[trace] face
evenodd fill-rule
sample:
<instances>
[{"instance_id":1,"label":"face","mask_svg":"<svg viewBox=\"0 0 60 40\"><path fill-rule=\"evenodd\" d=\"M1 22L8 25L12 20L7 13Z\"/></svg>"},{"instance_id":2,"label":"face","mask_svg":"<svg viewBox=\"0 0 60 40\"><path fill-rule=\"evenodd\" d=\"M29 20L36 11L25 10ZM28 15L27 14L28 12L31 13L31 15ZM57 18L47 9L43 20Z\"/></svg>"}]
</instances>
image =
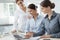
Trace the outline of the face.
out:
<instances>
[{"instance_id":1,"label":"face","mask_svg":"<svg viewBox=\"0 0 60 40\"><path fill-rule=\"evenodd\" d=\"M41 10L44 14L48 13L48 12L50 9L50 7L42 7L41 5Z\"/></svg>"},{"instance_id":2,"label":"face","mask_svg":"<svg viewBox=\"0 0 60 40\"><path fill-rule=\"evenodd\" d=\"M35 15L36 10L28 8L28 11L31 15Z\"/></svg>"},{"instance_id":3,"label":"face","mask_svg":"<svg viewBox=\"0 0 60 40\"><path fill-rule=\"evenodd\" d=\"M20 0L17 2L18 6L22 6L23 5L23 1L21 0Z\"/></svg>"}]
</instances>

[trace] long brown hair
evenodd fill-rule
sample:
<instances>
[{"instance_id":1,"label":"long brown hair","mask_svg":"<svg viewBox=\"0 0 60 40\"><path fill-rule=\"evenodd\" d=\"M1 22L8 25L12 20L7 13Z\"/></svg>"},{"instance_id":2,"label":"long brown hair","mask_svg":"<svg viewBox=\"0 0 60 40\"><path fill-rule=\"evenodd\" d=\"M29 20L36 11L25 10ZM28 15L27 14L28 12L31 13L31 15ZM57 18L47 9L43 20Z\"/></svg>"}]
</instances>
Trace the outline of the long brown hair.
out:
<instances>
[{"instance_id":1,"label":"long brown hair","mask_svg":"<svg viewBox=\"0 0 60 40\"><path fill-rule=\"evenodd\" d=\"M19 0L16 0L16 4L18 1L21 1ZM21 0L22 1L24 0Z\"/></svg>"},{"instance_id":2,"label":"long brown hair","mask_svg":"<svg viewBox=\"0 0 60 40\"><path fill-rule=\"evenodd\" d=\"M37 8L38 7L34 4L29 4L28 8L36 10Z\"/></svg>"},{"instance_id":3,"label":"long brown hair","mask_svg":"<svg viewBox=\"0 0 60 40\"><path fill-rule=\"evenodd\" d=\"M44 0L39 4L44 7L48 7L48 6L52 9L56 8L55 7L55 4L53 2L52 4L50 0Z\"/></svg>"}]
</instances>

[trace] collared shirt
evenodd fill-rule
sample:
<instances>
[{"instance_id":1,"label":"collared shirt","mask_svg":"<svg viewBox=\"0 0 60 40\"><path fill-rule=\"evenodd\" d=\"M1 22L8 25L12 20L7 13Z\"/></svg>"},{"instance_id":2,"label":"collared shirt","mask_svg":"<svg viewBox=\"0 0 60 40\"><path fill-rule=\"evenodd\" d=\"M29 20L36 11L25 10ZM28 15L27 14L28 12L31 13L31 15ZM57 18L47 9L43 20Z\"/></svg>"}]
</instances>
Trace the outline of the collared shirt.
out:
<instances>
[{"instance_id":1,"label":"collared shirt","mask_svg":"<svg viewBox=\"0 0 60 40\"><path fill-rule=\"evenodd\" d=\"M27 19L29 19L26 17L31 15L27 13L25 13L22 9L18 9L15 11L14 18L15 16L14 22L14 26L12 30L16 29L17 30L24 32L25 32L25 28Z\"/></svg>"},{"instance_id":2,"label":"collared shirt","mask_svg":"<svg viewBox=\"0 0 60 40\"><path fill-rule=\"evenodd\" d=\"M40 33L44 34L46 31L47 33L47 35L51 35L51 37L58 38L60 38L60 14L57 13L53 11L50 21L48 18L48 15L44 18L40 26L41 30L42 29ZM43 33L42 32L43 30Z\"/></svg>"},{"instance_id":3,"label":"collared shirt","mask_svg":"<svg viewBox=\"0 0 60 40\"><path fill-rule=\"evenodd\" d=\"M39 26L40 28L40 24L43 18L41 15L38 15L36 19L36 21L32 16L32 18L28 20L27 24L27 28L26 32L31 32L38 33L40 30Z\"/></svg>"}]
</instances>

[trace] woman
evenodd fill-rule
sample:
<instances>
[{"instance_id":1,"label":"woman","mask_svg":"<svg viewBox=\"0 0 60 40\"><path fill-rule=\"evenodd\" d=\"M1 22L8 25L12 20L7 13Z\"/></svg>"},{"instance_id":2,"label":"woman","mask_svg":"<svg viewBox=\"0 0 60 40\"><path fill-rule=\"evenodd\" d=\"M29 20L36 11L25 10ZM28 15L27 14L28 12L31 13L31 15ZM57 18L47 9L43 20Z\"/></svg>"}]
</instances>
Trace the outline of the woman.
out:
<instances>
[{"instance_id":1,"label":"woman","mask_svg":"<svg viewBox=\"0 0 60 40\"><path fill-rule=\"evenodd\" d=\"M34 4L29 4L28 8L28 12L32 15L32 18L29 19L27 23L27 30L28 30L25 37L28 38L32 36L33 36L33 35L33 34L38 33L40 32L39 28L40 29L39 27L41 22L43 18L42 16L37 13L37 6ZM39 36L38 35L34 35L35 38L35 36Z\"/></svg>"},{"instance_id":2,"label":"woman","mask_svg":"<svg viewBox=\"0 0 60 40\"><path fill-rule=\"evenodd\" d=\"M52 4L50 0L44 0L40 3L41 7L41 11L45 14L47 14L45 18L43 20L40 26L42 30L43 29L45 29L41 31L45 31L45 35L41 36L41 38L60 38L60 14L59 14L52 10L53 9L55 8L55 4L53 2ZM40 31L40 33L41 33L41 32ZM44 33L43 32L43 34L44 34Z\"/></svg>"},{"instance_id":3,"label":"woman","mask_svg":"<svg viewBox=\"0 0 60 40\"><path fill-rule=\"evenodd\" d=\"M23 2L25 1L23 0L16 0L17 8L17 10L15 12L14 18L15 16L14 22L14 26L12 30L13 33L17 31L25 32L26 22L28 18L28 15L30 18L30 15L26 13L26 7Z\"/></svg>"}]
</instances>

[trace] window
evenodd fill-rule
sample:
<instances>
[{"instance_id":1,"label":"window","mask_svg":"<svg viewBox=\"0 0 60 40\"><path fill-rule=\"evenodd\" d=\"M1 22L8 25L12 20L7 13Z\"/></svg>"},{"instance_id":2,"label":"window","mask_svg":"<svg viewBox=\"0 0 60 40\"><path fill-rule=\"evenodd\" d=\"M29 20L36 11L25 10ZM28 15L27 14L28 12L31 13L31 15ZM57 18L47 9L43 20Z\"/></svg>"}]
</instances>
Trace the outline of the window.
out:
<instances>
[{"instance_id":1,"label":"window","mask_svg":"<svg viewBox=\"0 0 60 40\"><path fill-rule=\"evenodd\" d=\"M3 4L4 6L4 12L6 16L9 15L10 16L14 16L14 12L16 7L14 3L7 3Z\"/></svg>"}]
</instances>

